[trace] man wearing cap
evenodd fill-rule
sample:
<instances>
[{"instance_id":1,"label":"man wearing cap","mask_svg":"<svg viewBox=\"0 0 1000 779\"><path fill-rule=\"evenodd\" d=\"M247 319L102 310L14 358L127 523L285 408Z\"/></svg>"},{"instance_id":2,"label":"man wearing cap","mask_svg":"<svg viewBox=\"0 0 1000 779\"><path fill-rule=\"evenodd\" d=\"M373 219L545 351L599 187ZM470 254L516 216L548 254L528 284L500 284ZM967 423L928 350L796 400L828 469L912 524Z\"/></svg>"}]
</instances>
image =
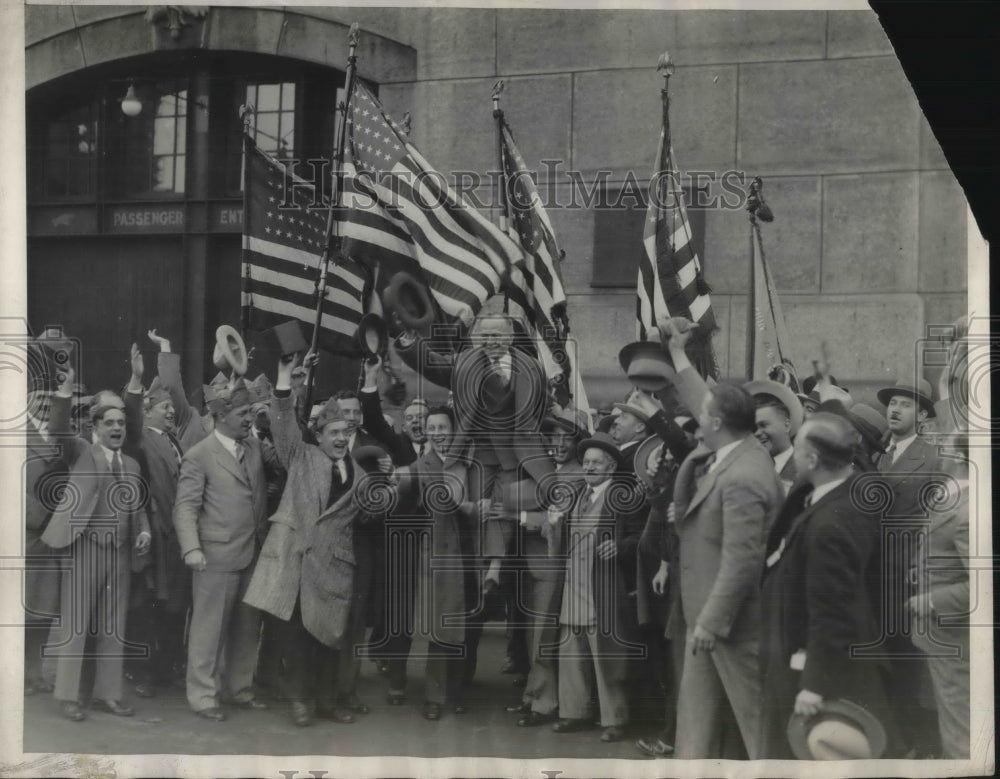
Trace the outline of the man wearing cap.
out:
<instances>
[{"instance_id":1,"label":"man wearing cap","mask_svg":"<svg viewBox=\"0 0 1000 779\"><path fill-rule=\"evenodd\" d=\"M73 722L85 719L81 706L81 677L88 635L96 634L93 708L119 716L132 716L134 709L122 703L123 673L130 578L135 560L148 554L151 539L138 463L121 451L125 438L126 415L118 406L99 406L93 411L95 444L88 444L78 438L63 439L63 453L70 472L66 494L55 510L40 540L53 549L66 550L73 564L62 576L60 586L60 621L50 645L58 655L54 695L60 703L62 715ZM56 393L56 401L68 405L71 393L73 369L67 369L67 379ZM68 421L68 409L53 418ZM51 430L56 434L69 432L65 430Z\"/></svg>"},{"instance_id":2,"label":"man wearing cap","mask_svg":"<svg viewBox=\"0 0 1000 779\"><path fill-rule=\"evenodd\" d=\"M131 353L131 376L124 395L127 422L126 439L140 451L139 460L149 487L149 503L147 511L152 532L152 563L148 585L148 602L130 614L131 638L150 647L150 657L132 662L136 693L144 698L154 694L154 685L167 686L182 671L184 662L183 640L186 617L191 597L191 573L182 561L172 514L183 451L175 433L176 412L171 396L159 377L155 378L147 391L143 393L144 360L137 345L133 343Z\"/></svg>"},{"instance_id":3,"label":"man wearing cap","mask_svg":"<svg viewBox=\"0 0 1000 779\"><path fill-rule=\"evenodd\" d=\"M683 462L675 481L673 507L679 544L681 605L687 632L685 659L678 700L676 757L682 759L717 758L726 702L735 716L749 759L757 759L759 751L760 691L758 644L760 624L759 580L763 564L765 536L781 503L782 489L770 455L753 436L755 413L753 398L740 386L722 381L710 389L694 369L683 350L695 327L688 320L664 319L657 323L678 376L675 383L682 405L697 412L703 443Z\"/></svg>"},{"instance_id":4,"label":"man wearing cap","mask_svg":"<svg viewBox=\"0 0 1000 779\"><path fill-rule=\"evenodd\" d=\"M259 548L259 536L266 530L267 490L265 454L260 441L249 436L252 424L250 394L241 378L231 388L204 387L206 404L214 420L214 430L187 451L181 465L173 516L183 561L192 569L193 604L188 638L187 699L194 713L213 721L225 720L219 696L227 696L235 705L251 708L267 708L254 698L253 682L261 620L260 612L242 602Z\"/></svg>"},{"instance_id":5,"label":"man wearing cap","mask_svg":"<svg viewBox=\"0 0 1000 779\"><path fill-rule=\"evenodd\" d=\"M354 644L364 639L356 631L354 585L359 572L354 538L361 508L352 498L358 481L358 467L349 453L349 438L352 426L333 399L324 409L317 424L317 444L305 443L295 416L290 381L295 359L283 358L279 364L275 395L271 405L276 454L288 472L288 483L277 511L270 519L268 536L245 597L246 603L276 617L280 643L284 649L288 664L293 723L303 727L311 724L315 715L344 724L355 720L343 698L345 689L354 691L353 664L342 661L342 653L353 653Z\"/></svg>"},{"instance_id":6,"label":"man wearing cap","mask_svg":"<svg viewBox=\"0 0 1000 779\"><path fill-rule=\"evenodd\" d=\"M895 522L909 519L910 523L893 536L900 548L883 550L883 559L896 563L882 572L886 578L882 609L882 624L886 629L884 647L893 653L891 699L895 705L905 747L920 753L934 743L938 736L934 713L922 704L921 688L930 688L930 678L926 660L912 645L905 629L905 604L916 592L916 577L922 561L915 557L907 558L910 549L915 549L918 535L927 513L925 486L930 478L941 470L936 447L919 436L920 427L936 415L929 382L921 377L916 383L904 380L878 391L877 398L886 408L886 419L890 434L885 454L878 458L877 466L893 493L891 503L887 508ZM909 540L913 545L902 546Z\"/></svg>"},{"instance_id":7,"label":"man wearing cap","mask_svg":"<svg viewBox=\"0 0 1000 779\"><path fill-rule=\"evenodd\" d=\"M800 428L794 455L801 484L791 492L769 533L761 599L762 622L760 660L763 683L763 726L759 758L790 759L794 757L787 738L788 722L793 713L810 717L820 710L825 700L848 699L861 704L883 720L887 705L881 660L852 657L852 648L874 642L880 633L870 596L870 559L878 545L878 526L851 495L856 477L851 467L858 435L845 418L819 411Z\"/></svg>"},{"instance_id":8,"label":"man wearing cap","mask_svg":"<svg viewBox=\"0 0 1000 779\"><path fill-rule=\"evenodd\" d=\"M559 719L552 727L558 734L578 731L590 726L590 680L596 681L603 742L620 741L629 715L625 684L628 658L643 650L635 642L627 614L627 597L621 563L624 516L614 508L618 500L614 493L621 488L614 478L622 466L617 444L608 434L596 433L593 437L583 440L578 447L584 482L574 492L570 510L562 514L555 513L556 524L547 530L552 555L565 558L566 565L559 618Z\"/></svg>"},{"instance_id":9,"label":"man wearing cap","mask_svg":"<svg viewBox=\"0 0 1000 779\"><path fill-rule=\"evenodd\" d=\"M744 387L754 398L756 403L755 422L755 435L771 456L786 494L796 478L795 460L793 456L794 448L792 442L804 418L802 406L799 400L789 387L778 382L767 380L756 380L745 383Z\"/></svg>"}]
</instances>

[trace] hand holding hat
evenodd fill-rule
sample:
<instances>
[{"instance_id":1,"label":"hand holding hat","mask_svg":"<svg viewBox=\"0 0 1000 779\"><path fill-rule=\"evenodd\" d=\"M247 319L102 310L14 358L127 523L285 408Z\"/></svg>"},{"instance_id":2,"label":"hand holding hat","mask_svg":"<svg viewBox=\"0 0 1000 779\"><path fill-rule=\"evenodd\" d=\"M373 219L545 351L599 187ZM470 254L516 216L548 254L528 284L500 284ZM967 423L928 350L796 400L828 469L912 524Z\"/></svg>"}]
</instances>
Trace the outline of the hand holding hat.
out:
<instances>
[{"instance_id":1,"label":"hand holding hat","mask_svg":"<svg viewBox=\"0 0 1000 779\"><path fill-rule=\"evenodd\" d=\"M694 333L696 327L695 323L684 317L662 317L657 319L657 327L661 336L661 341L666 342L668 346L683 348Z\"/></svg>"}]
</instances>

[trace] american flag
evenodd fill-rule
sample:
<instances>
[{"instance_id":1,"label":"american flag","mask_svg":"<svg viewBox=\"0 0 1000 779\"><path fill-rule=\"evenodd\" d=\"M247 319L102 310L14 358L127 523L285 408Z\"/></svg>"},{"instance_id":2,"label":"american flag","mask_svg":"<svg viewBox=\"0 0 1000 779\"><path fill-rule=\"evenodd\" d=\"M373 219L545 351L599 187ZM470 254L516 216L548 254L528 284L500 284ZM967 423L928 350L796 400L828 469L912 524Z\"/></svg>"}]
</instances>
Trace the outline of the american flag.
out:
<instances>
[{"instance_id":1,"label":"american flag","mask_svg":"<svg viewBox=\"0 0 1000 779\"><path fill-rule=\"evenodd\" d=\"M311 332L316 320L315 285L325 244L328 208L326 199L314 198L313 186L286 170L285 166L256 147L252 140L247 137L243 247L244 269L243 304L244 331L260 331L292 319L299 319ZM331 352L351 353L355 351L354 336L370 286L366 269L354 260L343 257L335 266L331 260L318 341L321 347Z\"/></svg>"},{"instance_id":2,"label":"american flag","mask_svg":"<svg viewBox=\"0 0 1000 779\"><path fill-rule=\"evenodd\" d=\"M511 239L452 190L442 175L433 170L387 115L375 97L361 83L356 85L347 113L342 226L346 250L354 257L380 269L386 279L401 269L422 277L446 319L470 324L485 302L497 293L510 267L521 259L521 250Z\"/></svg>"},{"instance_id":3,"label":"american flag","mask_svg":"<svg viewBox=\"0 0 1000 779\"><path fill-rule=\"evenodd\" d=\"M669 135L669 119L664 106L664 125L661 132L644 231L644 250L639 262L637 286L637 339L646 341L658 317L683 316L699 324L698 337L694 340L697 353L690 355L700 374L719 377L710 337L716 326L708 288L702 276L701 265L691 238L691 232Z\"/></svg>"},{"instance_id":4,"label":"american flag","mask_svg":"<svg viewBox=\"0 0 1000 779\"><path fill-rule=\"evenodd\" d=\"M560 266L562 253L558 247L552 227L537 190L508 126L504 123L501 136L505 196L510 196L509 208L512 218L510 233L523 249L523 260L512 268L506 288L510 313L521 316L526 322L547 375L551 379L560 375L566 381L578 407L586 410L590 406L577 366L577 352L574 342L566 337L569 330L565 293Z\"/></svg>"}]
</instances>

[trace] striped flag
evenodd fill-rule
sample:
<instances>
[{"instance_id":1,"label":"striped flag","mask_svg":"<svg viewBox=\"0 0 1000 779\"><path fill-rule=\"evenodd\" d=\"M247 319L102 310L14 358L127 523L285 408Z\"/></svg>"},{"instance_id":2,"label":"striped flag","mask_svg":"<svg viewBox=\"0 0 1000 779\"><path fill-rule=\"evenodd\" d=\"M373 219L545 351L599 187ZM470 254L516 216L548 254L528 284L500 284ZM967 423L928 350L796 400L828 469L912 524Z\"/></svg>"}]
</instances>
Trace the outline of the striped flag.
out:
<instances>
[{"instance_id":1,"label":"striped flag","mask_svg":"<svg viewBox=\"0 0 1000 779\"><path fill-rule=\"evenodd\" d=\"M669 135L669 121L666 106L650 193L644 232L644 251L640 259L637 286L637 339L646 341L658 317L683 316L699 325L699 336L694 340L692 361L701 374L719 378L710 336L716 327L708 288L702 276L701 264L691 238L691 232Z\"/></svg>"},{"instance_id":2,"label":"striped flag","mask_svg":"<svg viewBox=\"0 0 1000 779\"><path fill-rule=\"evenodd\" d=\"M347 114L342 223L341 228L347 253L371 266L378 265L385 279L402 269L423 278L445 319L470 324L485 302L500 290L503 278L521 257L521 248L449 187L443 176L431 168L384 111L375 97L360 83L355 86Z\"/></svg>"},{"instance_id":3,"label":"striped flag","mask_svg":"<svg viewBox=\"0 0 1000 779\"><path fill-rule=\"evenodd\" d=\"M551 379L560 375L567 381L576 406L585 410L589 409L589 403L578 368L576 343L566 337L570 330L560 264L562 254L557 245L553 229L531 176L505 122L502 127L501 144L504 180L504 191L512 218L510 233L523 249L523 260L511 269L509 280L505 287L508 294L509 313L521 316L527 324L547 376Z\"/></svg>"},{"instance_id":4,"label":"striped flag","mask_svg":"<svg viewBox=\"0 0 1000 779\"><path fill-rule=\"evenodd\" d=\"M755 225L753 229L753 278L752 282L753 302L753 315L751 364L748 368L748 376L752 379L769 379L772 367L780 365L795 372L788 354L790 342L775 285L768 269L761 242L759 227Z\"/></svg>"},{"instance_id":5,"label":"striped flag","mask_svg":"<svg viewBox=\"0 0 1000 779\"><path fill-rule=\"evenodd\" d=\"M311 333L316 321L315 285L325 244L328 208L325 198L315 198L313 186L287 171L284 165L257 148L251 139L247 138L243 249L244 270L243 287L243 331L260 331L292 319L299 319ZM335 353L356 354L353 337L364 310L364 301L370 288L367 270L354 260L344 258L329 270L318 343L322 348Z\"/></svg>"}]
</instances>

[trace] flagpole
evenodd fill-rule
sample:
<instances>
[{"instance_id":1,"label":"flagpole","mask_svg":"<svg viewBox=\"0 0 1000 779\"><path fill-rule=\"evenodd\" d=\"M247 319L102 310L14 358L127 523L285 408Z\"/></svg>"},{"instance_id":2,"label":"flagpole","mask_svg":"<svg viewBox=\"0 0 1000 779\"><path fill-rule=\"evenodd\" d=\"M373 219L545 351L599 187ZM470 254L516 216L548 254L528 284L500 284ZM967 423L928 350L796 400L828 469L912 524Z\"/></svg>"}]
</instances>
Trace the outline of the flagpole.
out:
<instances>
[{"instance_id":1,"label":"flagpole","mask_svg":"<svg viewBox=\"0 0 1000 779\"><path fill-rule=\"evenodd\" d=\"M241 178L243 193L242 203L244 223L243 230L244 237L248 234L248 219L250 211L248 199L249 195L249 189L247 178L249 168L247 161L250 136L250 123L254 113L254 106L248 103L240 106L239 115L243 126L241 170ZM241 337L246 339L251 323L252 289L250 273L250 265L247 257L248 249L245 238L242 247L243 279L242 290L245 297L245 304L241 306Z\"/></svg>"},{"instance_id":2,"label":"flagpole","mask_svg":"<svg viewBox=\"0 0 1000 779\"><path fill-rule=\"evenodd\" d=\"M491 96L493 107L493 117L495 121L495 131L498 166L498 180L499 196L498 201L500 209L500 228L506 235L509 227L509 205L507 197L507 185L505 173L503 150L503 137L504 113L500 106L500 100L505 86L503 80L498 80L493 87ZM503 310L505 314L509 313L509 294L505 284Z\"/></svg>"},{"instance_id":3,"label":"flagpole","mask_svg":"<svg viewBox=\"0 0 1000 779\"><path fill-rule=\"evenodd\" d=\"M332 258L334 267L339 263L343 237L338 234L335 213L341 202L344 177L343 166L348 115L356 78L356 51L359 41L359 23L353 23L348 32L348 45L349 49L345 82L345 100L337 108L342 111L341 122L337 130L334 148L334 190L330 194L326 230L326 240L315 285L316 307L316 316L310 346L312 352L316 353L322 320L322 312L326 291L326 282ZM311 407L315 376L315 362L307 367L306 390L303 412L307 419Z\"/></svg>"},{"instance_id":4,"label":"flagpole","mask_svg":"<svg viewBox=\"0 0 1000 779\"><path fill-rule=\"evenodd\" d=\"M756 308L756 252L759 245L762 249L759 220L766 222L773 222L773 213L764 201L762 194L763 183L761 177L757 176L750 183L747 205L750 225L749 290L747 314L746 353L746 363L745 370L747 380L752 380L755 360Z\"/></svg>"}]
</instances>

